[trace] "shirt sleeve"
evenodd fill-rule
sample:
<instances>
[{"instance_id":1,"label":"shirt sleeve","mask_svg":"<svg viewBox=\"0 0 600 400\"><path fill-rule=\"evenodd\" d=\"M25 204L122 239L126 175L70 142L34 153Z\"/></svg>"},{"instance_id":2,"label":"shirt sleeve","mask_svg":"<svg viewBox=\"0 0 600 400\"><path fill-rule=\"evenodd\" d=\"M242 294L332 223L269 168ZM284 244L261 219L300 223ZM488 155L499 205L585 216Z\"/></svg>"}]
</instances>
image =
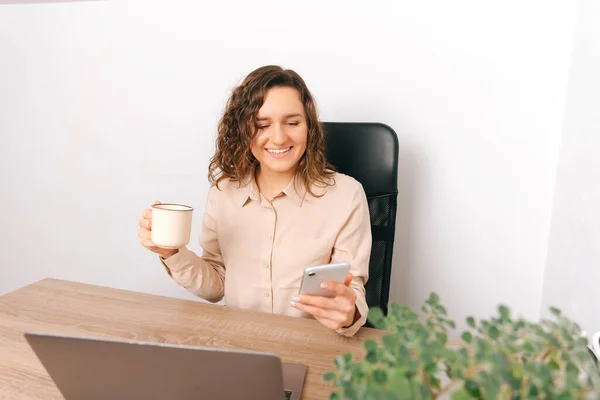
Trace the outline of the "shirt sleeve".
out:
<instances>
[{"instance_id":1,"label":"shirt sleeve","mask_svg":"<svg viewBox=\"0 0 600 400\"><path fill-rule=\"evenodd\" d=\"M195 295L209 301L214 302L220 301L224 295L225 268L218 240L217 229L217 204L216 193L217 189L213 187L209 192L199 240L203 253L201 257L185 247L180 248L178 253L166 259L159 257L170 276L181 286Z\"/></svg>"},{"instance_id":2,"label":"shirt sleeve","mask_svg":"<svg viewBox=\"0 0 600 400\"><path fill-rule=\"evenodd\" d=\"M356 306L360 314L360 318L355 323L349 327L338 329L336 332L346 336L352 336L365 324L368 314L368 307L365 296L365 285L368 279L369 269L369 264L372 242L370 219L367 199L363 187L356 181L356 189L353 198L352 208L347 221L340 232L335 242L332 254L332 263L343 262L350 262L351 266L351 273L353 277L350 287L356 292L357 297L356 302Z\"/></svg>"}]
</instances>

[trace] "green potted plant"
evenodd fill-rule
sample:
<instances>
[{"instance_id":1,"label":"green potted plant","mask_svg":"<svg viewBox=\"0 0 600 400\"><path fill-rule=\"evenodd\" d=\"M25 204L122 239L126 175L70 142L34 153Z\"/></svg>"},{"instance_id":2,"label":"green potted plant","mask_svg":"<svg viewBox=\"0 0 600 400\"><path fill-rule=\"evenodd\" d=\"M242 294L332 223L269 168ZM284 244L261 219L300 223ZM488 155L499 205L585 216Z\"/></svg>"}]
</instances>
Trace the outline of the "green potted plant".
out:
<instances>
[{"instance_id":1,"label":"green potted plant","mask_svg":"<svg viewBox=\"0 0 600 400\"><path fill-rule=\"evenodd\" d=\"M534 323L521 318L513 319L508 308L502 305L498 309L498 315L487 320L476 321L472 316L465 320L470 329L461 334L462 341L456 345L448 345L448 329L455 329L455 323L449 318L437 295L433 292L422 306L420 315L404 305L392 304L387 317L377 307L370 310L369 319L374 326L388 331L379 342L368 340L364 342L365 358L355 361L350 353L338 356L334 360L335 370L327 372L324 378L334 383L335 388L329 399L438 399L445 398L454 400L471 399L600 399L600 375L588 351L586 339L577 325L561 314L560 310L551 307L552 319Z\"/></svg>"}]
</instances>

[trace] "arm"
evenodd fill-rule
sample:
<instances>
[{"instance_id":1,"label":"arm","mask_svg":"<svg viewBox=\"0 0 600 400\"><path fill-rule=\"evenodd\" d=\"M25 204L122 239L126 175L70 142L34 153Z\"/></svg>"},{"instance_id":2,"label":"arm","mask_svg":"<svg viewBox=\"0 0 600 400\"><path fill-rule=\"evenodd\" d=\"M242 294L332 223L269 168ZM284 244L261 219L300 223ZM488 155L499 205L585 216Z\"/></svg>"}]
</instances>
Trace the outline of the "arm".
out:
<instances>
[{"instance_id":1,"label":"arm","mask_svg":"<svg viewBox=\"0 0 600 400\"><path fill-rule=\"evenodd\" d=\"M364 286L368 280L369 264L372 242L370 219L367 199L362 186L358 185L353 201L353 207L347 222L341 230L334 245L331 263L350 262L352 279L349 286L356 294L354 318L349 326L345 326L335 331L346 336L352 336L365 324L368 314L368 307L366 302Z\"/></svg>"},{"instance_id":2,"label":"arm","mask_svg":"<svg viewBox=\"0 0 600 400\"><path fill-rule=\"evenodd\" d=\"M165 259L160 258L170 276L180 285L192 293L211 302L216 302L222 299L224 295L224 289L225 269L218 241L217 228L217 200L215 196L218 189L212 187L209 192L199 240L203 253L202 258L185 247L181 248L176 254Z\"/></svg>"},{"instance_id":3,"label":"arm","mask_svg":"<svg viewBox=\"0 0 600 400\"><path fill-rule=\"evenodd\" d=\"M331 291L337 295L333 298L305 295L299 296L293 300L291 305L314 316L322 324L345 336L353 336L367 320L368 308L366 301L364 285L367 281L372 238L367 200L362 186L357 184L348 218L342 227L335 242L331 258L331 263L346 262L351 263L351 269L345 283L325 282L325 289Z\"/></svg>"}]
</instances>

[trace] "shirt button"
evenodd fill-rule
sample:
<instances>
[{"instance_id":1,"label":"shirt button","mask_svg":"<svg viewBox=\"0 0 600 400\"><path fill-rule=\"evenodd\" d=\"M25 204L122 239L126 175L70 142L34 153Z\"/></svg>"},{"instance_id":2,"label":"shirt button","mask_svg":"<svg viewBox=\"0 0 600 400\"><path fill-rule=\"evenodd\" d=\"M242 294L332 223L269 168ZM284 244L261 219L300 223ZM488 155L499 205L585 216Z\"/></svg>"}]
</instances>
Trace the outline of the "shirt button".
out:
<instances>
[{"instance_id":1,"label":"shirt button","mask_svg":"<svg viewBox=\"0 0 600 400\"><path fill-rule=\"evenodd\" d=\"M272 240L272 235L268 235L268 239L271 240Z\"/></svg>"},{"instance_id":2,"label":"shirt button","mask_svg":"<svg viewBox=\"0 0 600 400\"><path fill-rule=\"evenodd\" d=\"M269 297L270 296L269 292L265 292L264 295L265 297Z\"/></svg>"},{"instance_id":3,"label":"shirt button","mask_svg":"<svg viewBox=\"0 0 600 400\"><path fill-rule=\"evenodd\" d=\"M269 268L269 264L264 264L263 268L264 267L265 268Z\"/></svg>"}]
</instances>

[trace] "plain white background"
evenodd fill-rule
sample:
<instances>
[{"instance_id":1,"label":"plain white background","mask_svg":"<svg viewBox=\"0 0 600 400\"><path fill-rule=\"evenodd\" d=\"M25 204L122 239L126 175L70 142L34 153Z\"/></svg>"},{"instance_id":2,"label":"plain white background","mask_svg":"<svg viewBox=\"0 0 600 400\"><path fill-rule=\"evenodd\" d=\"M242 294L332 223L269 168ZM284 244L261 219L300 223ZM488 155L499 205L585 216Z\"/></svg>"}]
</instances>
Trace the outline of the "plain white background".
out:
<instances>
[{"instance_id":1,"label":"plain white background","mask_svg":"<svg viewBox=\"0 0 600 400\"><path fill-rule=\"evenodd\" d=\"M111 1L0 6L0 211L0 295L48 276L171 296L194 299L170 280L156 258L140 247L137 236L139 213L155 200L184 202L195 206L193 234L196 238L207 192L207 163L213 151L216 125L230 91L252 68L273 63L294 69L303 76L317 100L323 121L382 121L396 130L400 140L399 208L391 298L418 307L430 291L437 291L453 317L460 321L467 315L489 316L501 302L528 318L538 318L547 303L568 305L589 329L600 328L598 309L592 300L594 285L584 277L598 262L598 182L591 170L599 165L580 159L579 151L593 151L591 141L581 148L578 138L584 136L598 144L598 119L589 112L585 121L577 116L598 100L598 85L587 88L598 60L585 45L590 34L598 44L598 17L577 17L592 8L592 2L564 1L385 1L373 2L339 1L294 3L265 1ZM556 292L567 269L577 267L581 280ZM595 223L578 230L569 218L586 220L595 215ZM591 250L563 246L565 235ZM564 144L557 187L560 145ZM569 299L574 291L582 292L575 303ZM581 207L581 196L586 196L588 208Z\"/></svg>"},{"instance_id":2,"label":"plain white background","mask_svg":"<svg viewBox=\"0 0 600 400\"><path fill-rule=\"evenodd\" d=\"M542 316L547 315L547 306L558 305L565 313L581 323L589 332L600 330L600 301L596 296L600 282L600 158L597 153L600 148L600 2L593 0L582 0L574 45L560 158L554 204L542 306Z\"/></svg>"}]
</instances>

